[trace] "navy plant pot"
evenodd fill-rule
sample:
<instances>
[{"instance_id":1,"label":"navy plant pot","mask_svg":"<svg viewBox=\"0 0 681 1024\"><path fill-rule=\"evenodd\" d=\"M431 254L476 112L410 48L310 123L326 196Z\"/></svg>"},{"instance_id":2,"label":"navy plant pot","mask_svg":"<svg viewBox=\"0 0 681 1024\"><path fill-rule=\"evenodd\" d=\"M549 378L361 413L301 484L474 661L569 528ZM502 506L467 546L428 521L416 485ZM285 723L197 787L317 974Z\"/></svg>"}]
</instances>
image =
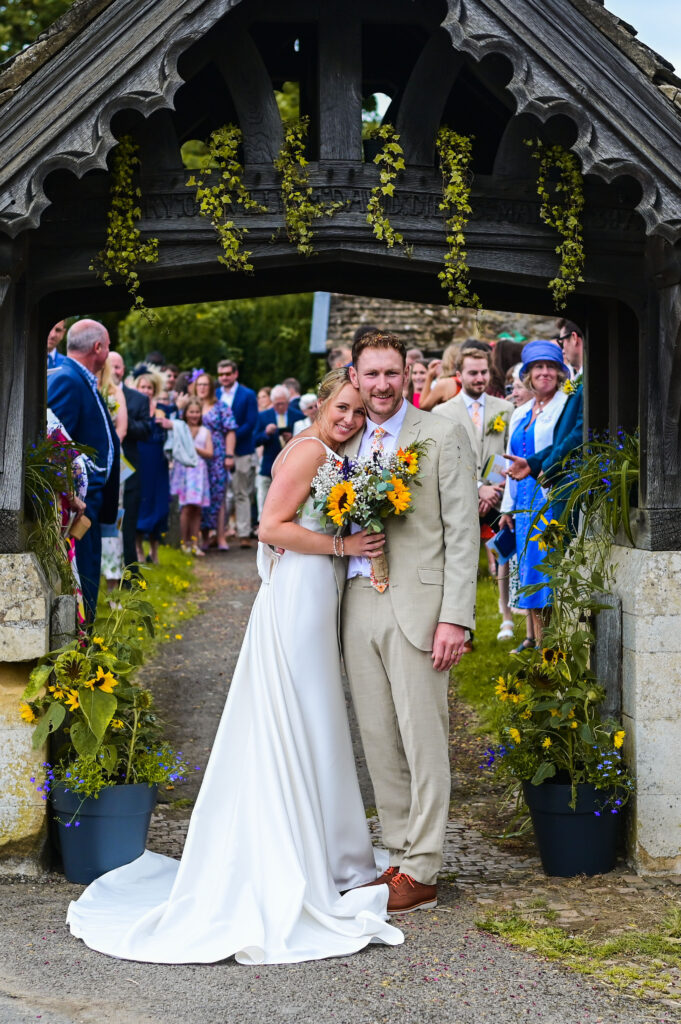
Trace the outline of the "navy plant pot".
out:
<instances>
[{"instance_id":1,"label":"navy plant pot","mask_svg":"<svg viewBox=\"0 0 681 1024\"><path fill-rule=\"evenodd\" d=\"M108 871L134 860L144 852L152 812L156 802L158 786L143 783L104 787L97 798L89 797L83 799L71 791L65 792L63 786L55 786L50 795L57 824L64 871L67 881L87 884Z\"/></svg>"},{"instance_id":2,"label":"navy plant pot","mask_svg":"<svg viewBox=\"0 0 681 1024\"><path fill-rule=\"evenodd\" d=\"M590 784L578 784L577 789L577 803L574 811L570 808L571 788L569 784L548 782L535 786L528 782L523 783L524 798L530 812L543 869L547 875L569 877L584 874L589 876L608 872L615 868L619 815L612 814L610 808L603 810L599 816L595 814L608 799L607 790L598 790Z\"/></svg>"}]
</instances>

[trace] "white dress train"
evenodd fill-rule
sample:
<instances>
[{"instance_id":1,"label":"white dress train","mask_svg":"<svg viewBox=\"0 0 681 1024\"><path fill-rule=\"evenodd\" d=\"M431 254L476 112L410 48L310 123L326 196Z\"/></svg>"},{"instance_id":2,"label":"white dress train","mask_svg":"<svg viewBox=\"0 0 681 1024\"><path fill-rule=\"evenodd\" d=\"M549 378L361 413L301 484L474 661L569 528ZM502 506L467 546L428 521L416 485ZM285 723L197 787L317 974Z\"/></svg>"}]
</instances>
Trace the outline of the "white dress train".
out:
<instances>
[{"instance_id":1,"label":"white dress train","mask_svg":"<svg viewBox=\"0 0 681 1024\"><path fill-rule=\"evenodd\" d=\"M404 935L387 922L387 887L352 888L376 878L376 866L358 785L341 679L337 635L338 598L331 558L286 552L280 557L261 543L258 550L258 568L262 579L180 861L147 851L141 857L96 879L68 909L67 921L73 934L95 950L120 958L157 963L212 963L233 956L242 964L289 963L350 954L372 942L401 944ZM306 506L300 522L309 529L320 529Z\"/></svg>"}]
</instances>

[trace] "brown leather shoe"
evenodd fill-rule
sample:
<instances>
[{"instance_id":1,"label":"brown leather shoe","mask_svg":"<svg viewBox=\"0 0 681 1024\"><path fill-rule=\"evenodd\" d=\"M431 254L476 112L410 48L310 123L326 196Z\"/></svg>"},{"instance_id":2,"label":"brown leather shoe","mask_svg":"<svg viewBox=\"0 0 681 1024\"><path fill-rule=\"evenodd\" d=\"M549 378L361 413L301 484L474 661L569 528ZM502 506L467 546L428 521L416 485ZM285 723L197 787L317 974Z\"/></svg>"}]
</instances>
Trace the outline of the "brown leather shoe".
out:
<instances>
[{"instance_id":1,"label":"brown leather shoe","mask_svg":"<svg viewBox=\"0 0 681 1024\"><path fill-rule=\"evenodd\" d=\"M399 872L399 868L395 866L389 866L378 878L373 881L364 884L360 887L367 887L390 883L391 879Z\"/></svg>"},{"instance_id":2,"label":"brown leather shoe","mask_svg":"<svg viewBox=\"0 0 681 1024\"><path fill-rule=\"evenodd\" d=\"M393 914L406 913L421 909L429 909L437 907L437 886L420 883L411 876L398 871L391 879L389 885L389 897L387 907L388 913Z\"/></svg>"},{"instance_id":3,"label":"brown leather shoe","mask_svg":"<svg viewBox=\"0 0 681 1024\"><path fill-rule=\"evenodd\" d=\"M240 548L252 548L252 541L247 538L242 538L239 543Z\"/></svg>"}]
</instances>

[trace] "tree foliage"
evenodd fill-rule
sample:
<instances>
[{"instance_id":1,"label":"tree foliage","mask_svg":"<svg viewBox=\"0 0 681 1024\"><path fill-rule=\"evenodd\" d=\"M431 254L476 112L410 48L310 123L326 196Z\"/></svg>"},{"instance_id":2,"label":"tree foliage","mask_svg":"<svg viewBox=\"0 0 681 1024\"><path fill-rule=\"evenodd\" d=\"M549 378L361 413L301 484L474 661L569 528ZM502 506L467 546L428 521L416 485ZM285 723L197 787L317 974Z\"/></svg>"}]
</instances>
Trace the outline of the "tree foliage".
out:
<instances>
[{"instance_id":1,"label":"tree foliage","mask_svg":"<svg viewBox=\"0 0 681 1024\"><path fill-rule=\"evenodd\" d=\"M316 384L317 360L308 350L313 297L309 294L301 294L205 303L155 309L159 323L150 326L139 314L132 312L118 325L118 349L131 366L153 350L161 350L167 361L185 369L200 367L214 375L219 358L236 358L240 365L240 380L253 388L274 384L289 376L296 376L306 388Z\"/></svg>"},{"instance_id":2,"label":"tree foliage","mask_svg":"<svg viewBox=\"0 0 681 1024\"><path fill-rule=\"evenodd\" d=\"M6 0L0 4L0 59L5 59L18 52L33 41L72 5L73 0Z\"/></svg>"}]
</instances>

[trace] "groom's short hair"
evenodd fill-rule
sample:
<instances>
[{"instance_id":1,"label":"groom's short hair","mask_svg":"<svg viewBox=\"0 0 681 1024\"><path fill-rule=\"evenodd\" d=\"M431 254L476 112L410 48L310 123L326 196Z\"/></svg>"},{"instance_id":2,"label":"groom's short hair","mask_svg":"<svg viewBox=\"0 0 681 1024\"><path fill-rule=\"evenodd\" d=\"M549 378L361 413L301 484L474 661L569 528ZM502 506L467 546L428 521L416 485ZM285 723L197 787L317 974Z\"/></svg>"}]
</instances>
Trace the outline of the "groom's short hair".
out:
<instances>
[{"instance_id":1,"label":"groom's short hair","mask_svg":"<svg viewBox=\"0 0 681 1024\"><path fill-rule=\"evenodd\" d=\"M406 363L406 349L404 343L397 335L380 331L375 331L370 333L365 334L353 343L352 352L352 363L356 366L361 353L368 349L392 349L398 352L402 359L403 363Z\"/></svg>"}]
</instances>

